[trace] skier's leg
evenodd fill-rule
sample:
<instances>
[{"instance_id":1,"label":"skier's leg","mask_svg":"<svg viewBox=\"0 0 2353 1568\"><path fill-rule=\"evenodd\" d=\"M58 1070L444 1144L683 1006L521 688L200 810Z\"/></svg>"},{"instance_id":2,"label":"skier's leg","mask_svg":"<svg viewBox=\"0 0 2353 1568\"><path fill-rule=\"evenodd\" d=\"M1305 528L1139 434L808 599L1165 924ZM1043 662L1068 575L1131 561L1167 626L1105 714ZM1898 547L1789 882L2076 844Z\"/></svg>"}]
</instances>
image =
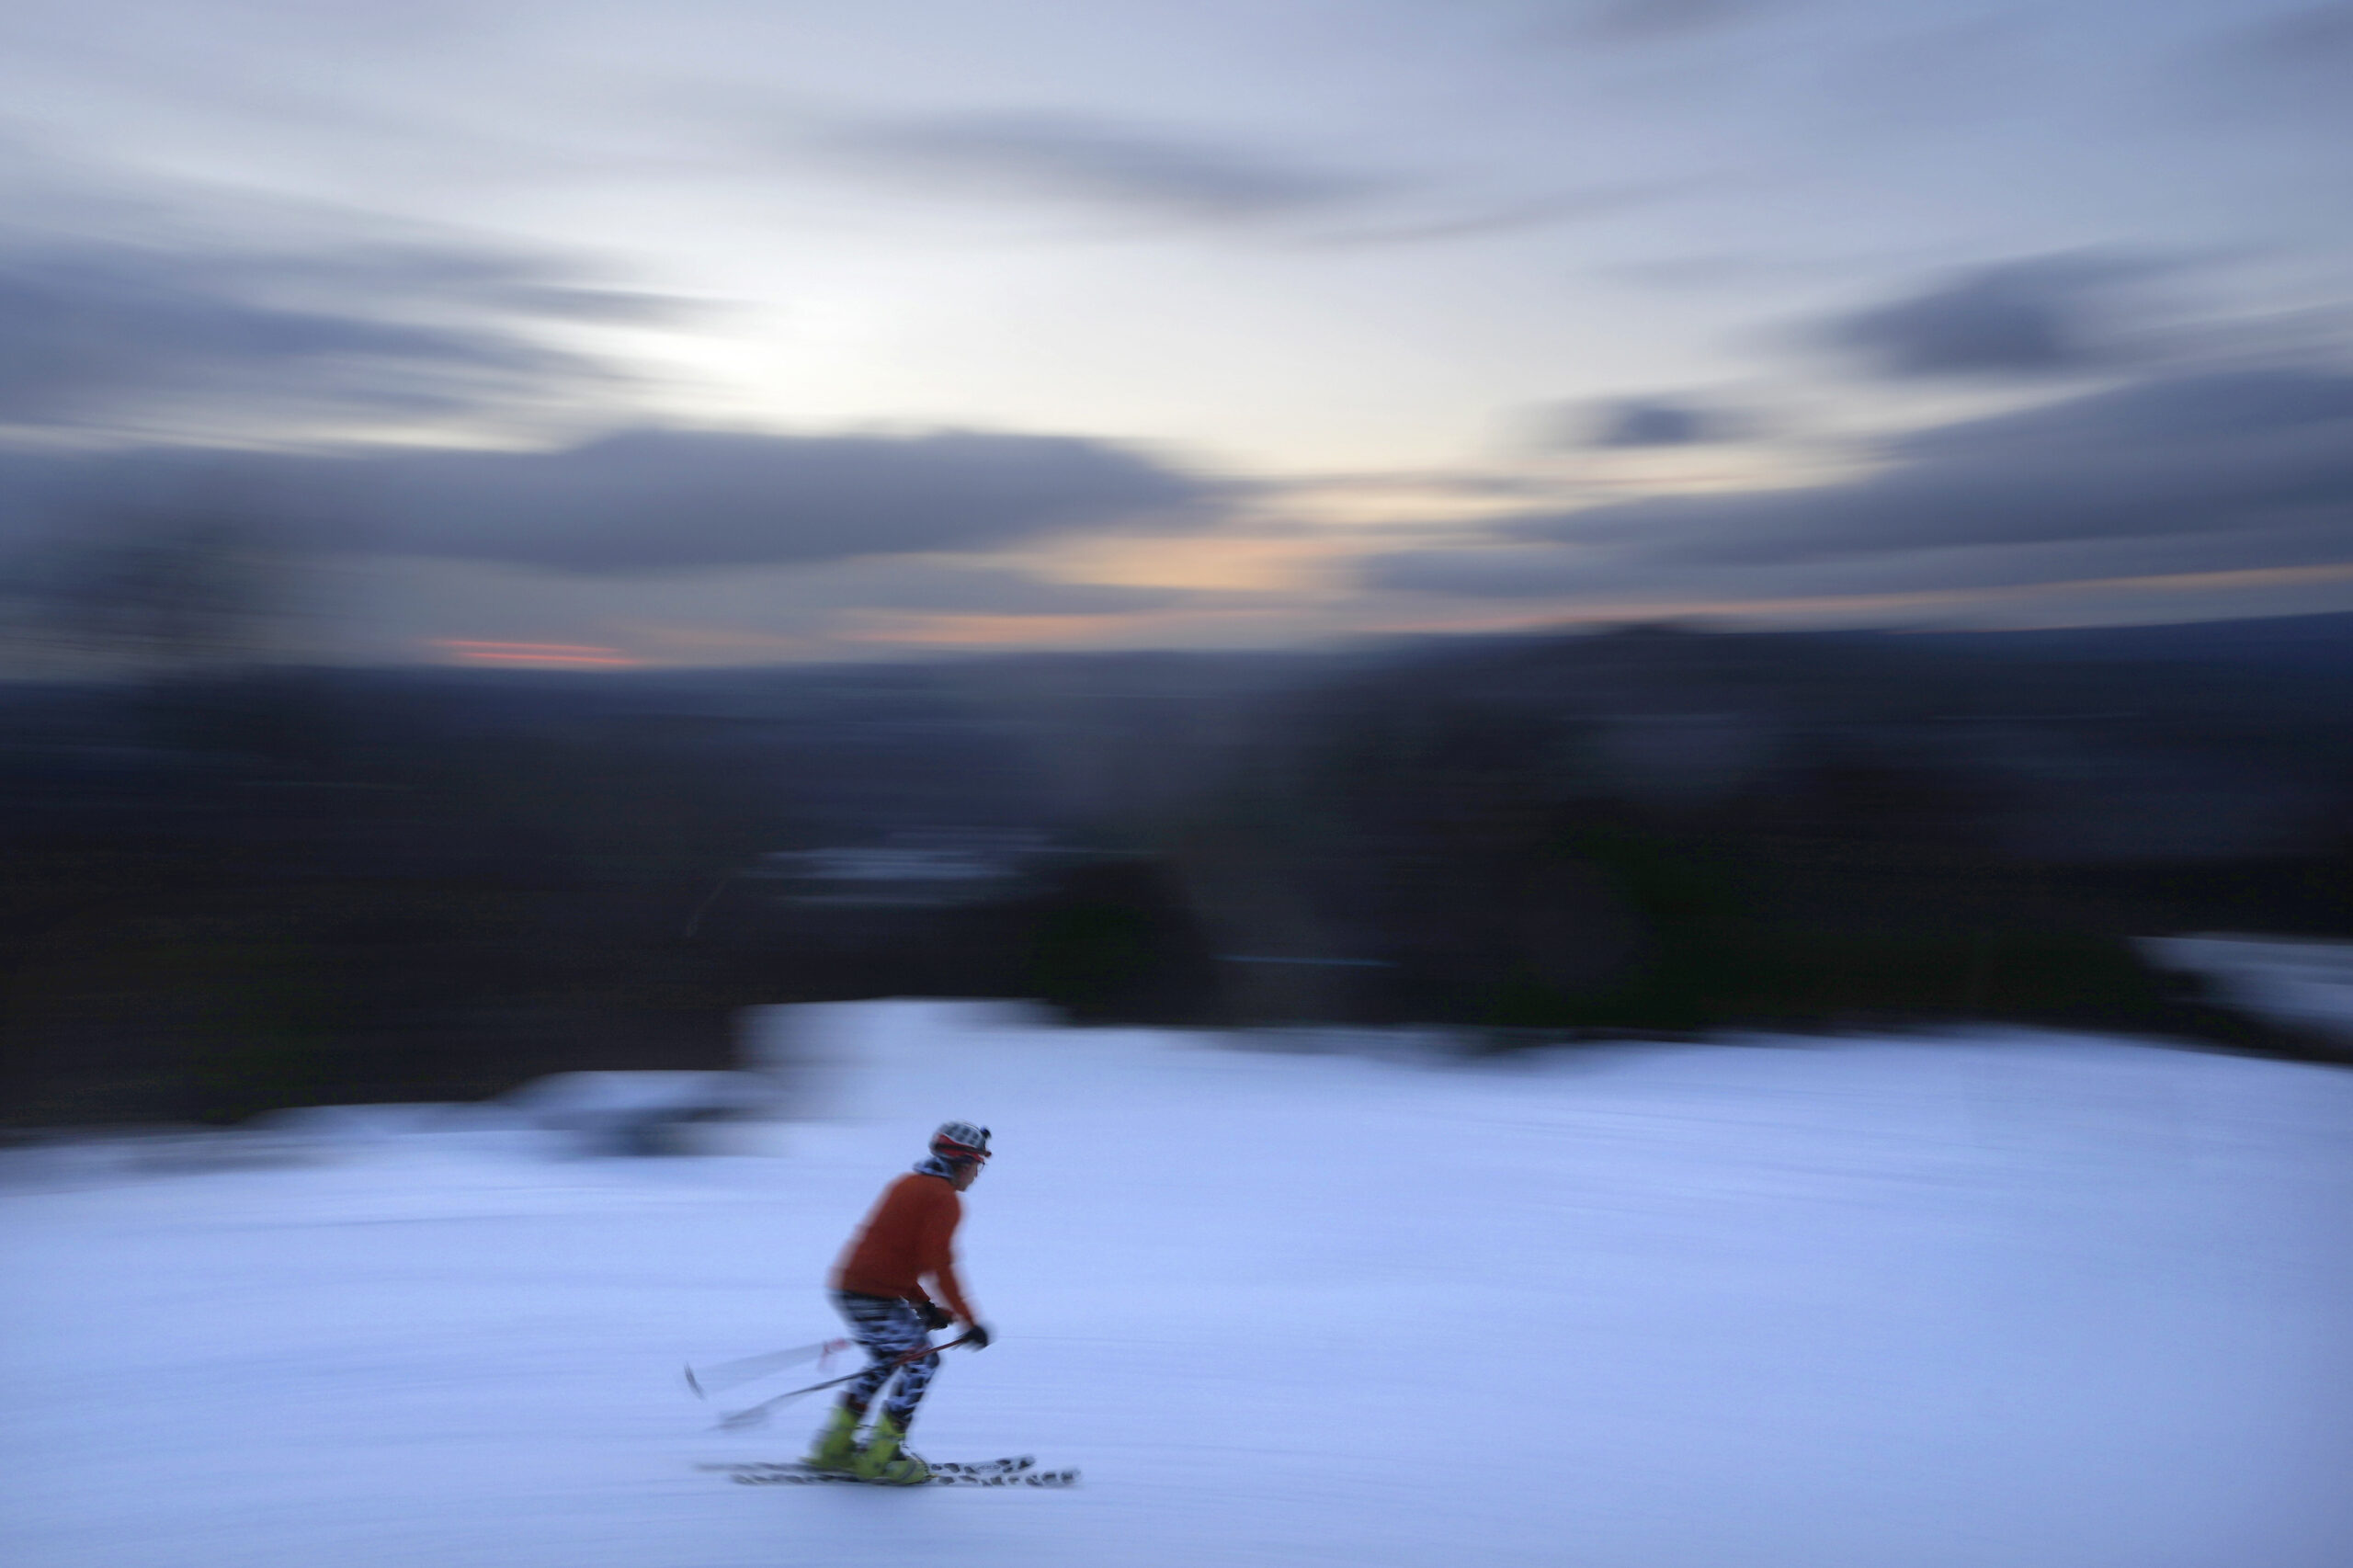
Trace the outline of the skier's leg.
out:
<instances>
[{"instance_id":1,"label":"skier's leg","mask_svg":"<svg viewBox=\"0 0 2353 1568\"><path fill-rule=\"evenodd\" d=\"M870 1363L844 1390L815 1438L804 1462L817 1470L844 1471L851 1469L861 1449L858 1431L874 1397L899 1369L897 1358L926 1338L919 1318L904 1301L836 1292L834 1301L859 1343L869 1352Z\"/></svg>"},{"instance_id":2,"label":"skier's leg","mask_svg":"<svg viewBox=\"0 0 2353 1568\"><path fill-rule=\"evenodd\" d=\"M898 1381L863 1447L847 1465L851 1473L864 1480L897 1484L918 1484L929 1478L929 1469L919 1457L903 1450L907 1421L938 1362L936 1353L904 1361L900 1358L928 1346L928 1333L913 1305L904 1301L836 1293L836 1302L873 1359L845 1394L844 1411L855 1397L858 1413L896 1377Z\"/></svg>"},{"instance_id":3,"label":"skier's leg","mask_svg":"<svg viewBox=\"0 0 2353 1568\"><path fill-rule=\"evenodd\" d=\"M924 1344L928 1335L911 1304L900 1300L836 1292L834 1300L858 1343L869 1352L870 1361L855 1381L847 1385L840 1402L862 1417L873 1399L901 1369L898 1358Z\"/></svg>"},{"instance_id":4,"label":"skier's leg","mask_svg":"<svg viewBox=\"0 0 2353 1568\"><path fill-rule=\"evenodd\" d=\"M884 1403L884 1415L903 1436L911 1424L913 1416L940 1363L939 1356L935 1353L906 1362L899 1370L898 1381Z\"/></svg>"}]
</instances>

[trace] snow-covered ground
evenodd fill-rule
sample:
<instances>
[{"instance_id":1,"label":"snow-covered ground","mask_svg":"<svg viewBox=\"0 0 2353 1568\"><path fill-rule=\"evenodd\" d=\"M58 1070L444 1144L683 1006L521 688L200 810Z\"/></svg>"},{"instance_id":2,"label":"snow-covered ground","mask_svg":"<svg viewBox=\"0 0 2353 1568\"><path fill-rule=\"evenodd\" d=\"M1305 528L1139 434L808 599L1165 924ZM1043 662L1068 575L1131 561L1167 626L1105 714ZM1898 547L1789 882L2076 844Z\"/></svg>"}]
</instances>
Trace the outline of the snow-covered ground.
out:
<instances>
[{"instance_id":1,"label":"snow-covered ground","mask_svg":"<svg viewBox=\"0 0 2353 1568\"><path fill-rule=\"evenodd\" d=\"M1589 1049L1471 1064L1233 1051L1184 1036L984 1028L950 1007L891 1005L825 1014L846 1062L837 1121L770 1129L771 1153L692 1159L554 1158L530 1133L468 1124L321 1142L304 1159L207 1171L20 1171L0 1193L6 1266L0 1559L29 1568L1240 1568L1254 1564L1677 1568L2337 1568L2353 1559L2353 1074L2058 1036ZM1001 1342L949 1358L916 1431L934 1458L1025 1453L1085 1471L1072 1491L745 1487L695 1469L696 1461L792 1458L819 1413L804 1404L767 1432L714 1434L678 1368L826 1336L822 1271L874 1193L949 1116L991 1124L1000 1153L968 1199L967 1275Z\"/></svg>"}]
</instances>

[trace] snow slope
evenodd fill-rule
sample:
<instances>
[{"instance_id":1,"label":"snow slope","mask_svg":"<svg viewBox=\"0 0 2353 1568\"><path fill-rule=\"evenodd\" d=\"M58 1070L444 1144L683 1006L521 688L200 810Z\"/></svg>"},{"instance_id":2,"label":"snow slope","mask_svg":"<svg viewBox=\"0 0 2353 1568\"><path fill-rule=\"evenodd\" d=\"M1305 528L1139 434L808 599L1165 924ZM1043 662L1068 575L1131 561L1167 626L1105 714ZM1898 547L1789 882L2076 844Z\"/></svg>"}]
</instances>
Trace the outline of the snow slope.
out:
<instances>
[{"instance_id":1,"label":"snow slope","mask_svg":"<svg viewBox=\"0 0 2353 1568\"><path fill-rule=\"evenodd\" d=\"M0 1559L29 1568L1144 1568L1575 1564L1623 1568L2333 1568L2353 1560L2346 1306L2353 1281L2353 1074L2068 1037L1586 1049L1471 1065L1233 1051L1185 1036L974 1028L970 1009L893 1003L828 1012L845 1119L774 1129L775 1153L682 1160L554 1158L528 1133L481 1129L336 1137L297 1163L203 1172L23 1177L0 1189L0 1354L10 1415L0 1455ZM991 1124L1001 1153L968 1199L967 1276L1001 1343L949 1358L916 1432L940 1459L1027 1451L1086 1472L1073 1491L739 1487L692 1468L696 1460L792 1458L819 1413L803 1405L765 1433L713 1434L677 1368L828 1335L822 1271L873 1194L947 1116Z\"/></svg>"}]
</instances>

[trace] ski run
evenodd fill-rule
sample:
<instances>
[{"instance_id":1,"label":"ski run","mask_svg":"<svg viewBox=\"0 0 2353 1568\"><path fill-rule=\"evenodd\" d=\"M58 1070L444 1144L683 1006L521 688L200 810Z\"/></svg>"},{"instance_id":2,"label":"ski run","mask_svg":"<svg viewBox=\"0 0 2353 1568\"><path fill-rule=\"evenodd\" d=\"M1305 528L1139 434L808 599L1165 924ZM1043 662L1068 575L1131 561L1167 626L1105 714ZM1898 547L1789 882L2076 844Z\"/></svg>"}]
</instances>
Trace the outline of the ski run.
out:
<instances>
[{"instance_id":1,"label":"ski run","mask_svg":"<svg viewBox=\"0 0 2353 1568\"><path fill-rule=\"evenodd\" d=\"M1933 1037L1595 1046L1463 1062L1397 1038L1074 1032L978 1005L892 1003L767 1014L806 1049L810 1119L717 1129L731 1150L699 1158L592 1157L491 1109L392 1108L287 1118L273 1134L9 1153L0 1185L0 1356L11 1415L0 1449L0 1562L41 1568L2332 1568L2352 1559L2353 1073L2109 1040L1995 1030ZM826 1395L733 1433L680 1380L682 1363L749 1378L779 1351L841 1335L824 1275L858 1216L948 1117L992 1127L996 1152L958 1235L964 1278L995 1343L947 1355L909 1439L919 1454L1042 1456L1031 1467L915 1488L790 1483Z\"/></svg>"}]
</instances>

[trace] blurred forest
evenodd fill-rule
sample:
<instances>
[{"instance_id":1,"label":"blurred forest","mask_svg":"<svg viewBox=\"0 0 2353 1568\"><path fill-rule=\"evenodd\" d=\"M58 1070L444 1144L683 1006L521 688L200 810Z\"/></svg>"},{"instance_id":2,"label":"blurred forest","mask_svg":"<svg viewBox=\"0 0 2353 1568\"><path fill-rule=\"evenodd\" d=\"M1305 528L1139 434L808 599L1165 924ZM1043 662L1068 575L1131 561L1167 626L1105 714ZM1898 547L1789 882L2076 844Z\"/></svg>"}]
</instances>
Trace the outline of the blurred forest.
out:
<instances>
[{"instance_id":1,"label":"blurred forest","mask_svg":"<svg viewBox=\"0 0 2353 1568\"><path fill-rule=\"evenodd\" d=\"M2131 937L2198 929L2353 937L2353 616L2038 634L1736 633L1653 627L1549 637L1435 641L1323 653L1065 655L687 674L329 670L233 656L240 634L199 605L143 605L136 581L97 597L123 668L0 687L0 1032L9 1125L78 1125L154 1118L228 1121L289 1103L486 1096L553 1070L730 1065L733 1016L747 1004L901 994L1040 997L1085 1024L1443 1024L1486 1046L1750 1026L1836 1029L1984 1017L2110 1028L2297 1053L2324 1048L2217 1006L2136 957Z\"/></svg>"}]
</instances>

